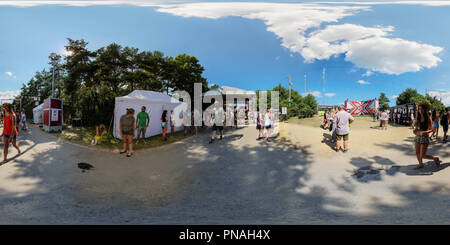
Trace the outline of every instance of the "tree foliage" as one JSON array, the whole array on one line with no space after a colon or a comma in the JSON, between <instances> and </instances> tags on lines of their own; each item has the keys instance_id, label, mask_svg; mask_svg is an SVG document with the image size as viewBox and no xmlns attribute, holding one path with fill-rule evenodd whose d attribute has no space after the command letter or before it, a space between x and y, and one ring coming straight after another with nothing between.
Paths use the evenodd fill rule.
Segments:
<instances>
[{"instance_id":1,"label":"tree foliage","mask_svg":"<svg viewBox=\"0 0 450 245\"><path fill-rule=\"evenodd\" d=\"M84 40L73 40L69 38L65 48L68 54L55 68L55 97L63 99L65 119L78 117L82 118L85 125L109 124L113 118L115 97L123 96L137 89L164 92L179 90L186 90L193 98L194 90L194 83L202 83L204 91L208 90L207 81L202 75L204 69L196 57L185 54L181 54L175 57L166 57L161 51L140 51L136 48L124 47L114 43L91 52L87 47L88 43ZM38 72L28 83L23 85L21 92L22 100L22 106L30 116L36 104L32 97L39 96L38 104L51 95L52 68Z\"/></svg>"},{"instance_id":2,"label":"tree foliage","mask_svg":"<svg viewBox=\"0 0 450 245\"><path fill-rule=\"evenodd\" d=\"M429 95L424 96L418 93L416 89L408 88L400 94L397 98L396 104L399 105L410 103L425 103L429 106L430 110L433 110L440 111L444 110L445 106L440 100L435 97L432 97Z\"/></svg>"},{"instance_id":3,"label":"tree foliage","mask_svg":"<svg viewBox=\"0 0 450 245\"><path fill-rule=\"evenodd\" d=\"M291 89L291 99L289 102L289 89L284 87L280 84L279 84L267 92L267 104L269 108L271 105L271 95L272 91L277 91L279 94L279 107L280 105L279 112L283 106L287 108L287 115L281 115L281 119L285 120L291 117L305 118L314 116L317 112L317 102L315 98L310 94L305 97L301 96L298 91ZM258 101L259 104L259 95L260 89L257 91Z\"/></svg>"}]
</instances>

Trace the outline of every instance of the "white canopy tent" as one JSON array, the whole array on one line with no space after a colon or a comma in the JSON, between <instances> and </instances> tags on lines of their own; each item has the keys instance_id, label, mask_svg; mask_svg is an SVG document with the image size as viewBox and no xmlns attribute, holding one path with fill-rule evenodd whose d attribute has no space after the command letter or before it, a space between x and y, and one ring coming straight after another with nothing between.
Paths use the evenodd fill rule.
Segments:
<instances>
[{"instance_id":1,"label":"white canopy tent","mask_svg":"<svg viewBox=\"0 0 450 245\"><path fill-rule=\"evenodd\" d=\"M150 119L149 127L147 129L145 137L149 137L160 134L162 133L161 122L161 117L163 110L167 110L169 116L172 109L174 111L175 129L177 131L183 129L183 112L188 108L187 104L173 98L166 94L158 92L141 90L136 90L125 96L115 98L114 121L114 127L113 134L115 138L120 138L120 120L121 116L126 114L126 108L133 108L135 111L135 119L141 110L142 106L146 106L146 111L149 115ZM168 131L170 133L170 127Z\"/></svg>"},{"instance_id":2,"label":"white canopy tent","mask_svg":"<svg viewBox=\"0 0 450 245\"><path fill-rule=\"evenodd\" d=\"M33 109L33 123L36 124L42 124L43 122L43 114L44 104L41 104L34 108Z\"/></svg>"}]
</instances>

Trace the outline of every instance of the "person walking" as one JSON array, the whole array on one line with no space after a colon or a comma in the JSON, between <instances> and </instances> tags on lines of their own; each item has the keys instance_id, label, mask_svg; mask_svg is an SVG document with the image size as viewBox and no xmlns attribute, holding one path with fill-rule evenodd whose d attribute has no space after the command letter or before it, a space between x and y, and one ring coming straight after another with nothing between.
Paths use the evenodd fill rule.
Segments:
<instances>
[{"instance_id":1,"label":"person walking","mask_svg":"<svg viewBox=\"0 0 450 245\"><path fill-rule=\"evenodd\" d=\"M27 130L26 123L26 116L24 108L21 113L21 120L22 130Z\"/></svg>"},{"instance_id":2,"label":"person walking","mask_svg":"<svg viewBox=\"0 0 450 245\"><path fill-rule=\"evenodd\" d=\"M137 140L136 144L138 144L140 140L140 136L142 135L142 140L145 145L146 141L145 143L145 137L146 131L149 125L150 118L147 112L146 111L146 107L142 105L141 112L138 113L136 119L136 128L138 129Z\"/></svg>"},{"instance_id":3,"label":"person walking","mask_svg":"<svg viewBox=\"0 0 450 245\"><path fill-rule=\"evenodd\" d=\"M331 124L330 128L331 134L331 143L334 143L336 140L336 111L334 110L333 109L330 115L330 119L329 119Z\"/></svg>"},{"instance_id":4,"label":"person walking","mask_svg":"<svg viewBox=\"0 0 450 245\"><path fill-rule=\"evenodd\" d=\"M174 134L175 128L174 130L175 126L175 119L173 110L171 110L169 118L169 125L171 130L170 133L172 137Z\"/></svg>"},{"instance_id":5,"label":"person walking","mask_svg":"<svg viewBox=\"0 0 450 245\"><path fill-rule=\"evenodd\" d=\"M163 141L166 141L167 139L166 135L169 125L169 119L167 115L167 110L164 110L161 117L161 123L162 133L162 137Z\"/></svg>"},{"instance_id":6,"label":"person walking","mask_svg":"<svg viewBox=\"0 0 450 245\"><path fill-rule=\"evenodd\" d=\"M268 109L265 115L264 122L266 136L266 140L269 141L269 139L272 135L273 121L273 116L271 112L271 108L270 110Z\"/></svg>"},{"instance_id":7,"label":"person walking","mask_svg":"<svg viewBox=\"0 0 450 245\"><path fill-rule=\"evenodd\" d=\"M3 164L8 162L8 157L7 159L8 154L9 144L12 143L13 147L17 149L18 155L22 154L17 144L16 143L17 135L18 135L16 115L12 109L11 104L7 103L6 103L2 105L5 114L4 115L2 138L3 143L4 147L3 151L4 155L4 159Z\"/></svg>"},{"instance_id":8,"label":"person walking","mask_svg":"<svg viewBox=\"0 0 450 245\"><path fill-rule=\"evenodd\" d=\"M443 142L445 143L447 140L447 134L449 126L450 119L450 115L448 111L448 108L445 108L443 112L441 113L440 118L440 122L442 126L444 135L443 136Z\"/></svg>"},{"instance_id":9,"label":"person walking","mask_svg":"<svg viewBox=\"0 0 450 245\"><path fill-rule=\"evenodd\" d=\"M387 130L389 117L387 111L387 110L383 112L382 112L380 120L381 122L381 129L383 130Z\"/></svg>"},{"instance_id":10,"label":"person walking","mask_svg":"<svg viewBox=\"0 0 450 245\"><path fill-rule=\"evenodd\" d=\"M343 138L344 142L344 148L343 152L346 153L348 152L349 142L349 132L350 134L349 124L353 122L354 120L350 113L349 113L344 110L344 106L340 106L339 108L339 112L337 113L335 117L336 121L336 133L337 137L336 146L336 151L337 153L340 149L340 142Z\"/></svg>"},{"instance_id":11,"label":"person walking","mask_svg":"<svg viewBox=\"0 0 450 245\"><path fill-rule=\"evenodd\" d=\"M135 128L136 130L135 123L134 112L135 112L133 108L127 108L126 110L126 114L120 117L120 135L123 140L123 148L120 152L120 154L126 153L127 151L127 145L129 149L126 157L131 157L134 152L133 149L133 140L135 133Z\"/></svg>"},{"instance_id":12,"label":"person walking","mask_svg":"<svg viewBox=\"0 0 450 245\"><path fill-rule=\"evenodd\" d=\"M257 140L261 139L262 135L263 128L262 124L261 117L260 113L257 113L256 122L256 128L258 132Z\"/></svg>"},{"instance_id":13,"label":"person walking","mask_svg":"<svg viewBox=\"0 0 450 245\"><path fill-rule=\"evenodd\" d=\"M433 124L432 127L433 127L433 131L431 136L430 139L434 138L433 137L437 140L438 139L439 127L439 122L438 118L439 118L437 115L437 111L435 110L432 111L432 116L431 116Z\"/></svg>"},{"instance_id":14,"label":"person walking","mask_svg":"<svg viewBox=\"0 0 450 245\"><path fill-rule=\"evenodd\" d=\"M429 134L433 131L432 124L432 120L429 114L428 105L424 103L418 104L418 113L414 131L415 137L415 148L417 159L419 164L414 168L417 169L424 168L423 159L429 159L434 161L437 166L439 166L441 162L439 157L435 157L427 154L427 150L430 143Z\"/></svg>"},{"instance_id":15,"label":"person walking","mask_svg":"<svg viewBox=\"0 0 450 245\"><path fill-rule=\"evenodd\" d=\"M415 129L414 128L415 122L415 118L414 113L412 110L410 116L411 123L409 124L411 124L411 128Z\"/></svg>"},{"instance_id":16,"label":"person walking","mask_svg":"<svg viewBox=\"0 0 450 245\"><path fill-rule=\"evenodd\" d=\"M219 102L215 102L215 107L211 116L212 124L213 122L212 130L212 134L211 138L209 142L210 144L214 142L215 138L216 138L217 130L219 130L220 134L220 140L224 139L223 138L223 126L225 118L225 113L223 109L223 107L219 106Z\"/></svg>"}]
</instances>

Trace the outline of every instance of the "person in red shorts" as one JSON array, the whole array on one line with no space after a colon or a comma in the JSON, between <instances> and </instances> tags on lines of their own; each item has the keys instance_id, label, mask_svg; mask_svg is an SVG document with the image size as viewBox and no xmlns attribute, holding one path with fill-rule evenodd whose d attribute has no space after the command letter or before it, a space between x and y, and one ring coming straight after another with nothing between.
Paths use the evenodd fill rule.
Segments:
<instances>
[{"instance_id":1,"label":"person in red shorts","mask_svg":"<svg viewBox=\"0 0 450 245\"><path fill-rule=\"evenodd\" d=\"M2 136L2 140L4 145L4 159L3 163L6 163L8 161L7 158L9 143L13 143L11 144L17 149L19 156L21 152L19 148L16 143L16 137L18 132L16 122L16 116L11 107L11 104L6 103L2 105L4 112L5 110L4 120L4 124Z\"/></svg>"}]
</instances>

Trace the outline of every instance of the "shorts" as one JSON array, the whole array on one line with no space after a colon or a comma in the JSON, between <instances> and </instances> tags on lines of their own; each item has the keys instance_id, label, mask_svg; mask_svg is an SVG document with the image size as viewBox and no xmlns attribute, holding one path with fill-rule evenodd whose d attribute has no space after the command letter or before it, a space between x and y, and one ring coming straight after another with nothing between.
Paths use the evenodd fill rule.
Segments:
<instances>
[{"instance_id":1,"label":"shorts","mask_svg":"<svg viewBox=\"0 0 450 245\"><path fill-rule=\"evenodd\" d=\"M426 144L428 145L430 143L428 134L427 134L420 136L416 136L414 141L419 144Z\"/></svg>"},{"instance_id":2,"label":"shorts","mask_svg":"<svg viewBox=\"0 0 450 245\"><path fill-rule=\"evenodd\" d=\"M261 130L261 128L262 128L260 124L257 124L256 128L257 130Z\"/></svg>"},{"instance_id":3,"label":"shorts","mask_svg":"<svg viewBox=\"0 0 450 245\"><path fill-rule=\"evenodd\" d=\"M3 138L7 139L7 140L11 138L11 136L7 135L3 135ZM13 136L13 140L16 140L16 136Z\"/></svg>"},{"instance_id":4,"label":"shorts","mask_svg":"<svg viewBox=\"0 0 450 245\"><path fill-rule=\"evenodd\" d=\"M388 122L387 120L381 120L381 126L387 126Z\"/></svg>"},{"instance_id":5,"label":"shorts","mask_svg":"<svg viewBox=\"0 0 450 245\"><path fill-rule=\"evenodd\" d=\"M138 129L138 135L144 134L144 137L146 132L147 127L145 126L139 126Z\"/></svg>"},{"instance_id":6,"label":"shorts","mask_svg":"<svg viewBox=\"0 0 450 245\"><path fill-rule=\"evenodd\" d=\"M214 131L218 130L217 129L221 131L223 131L223 126L218 126L215 124L213 124L212 129Z\"/></svg>"},{"instance_id":7,"label":"shorts","mask_svg":"<svg viewBox=\"0 0 450 245\"><path fill-rule=\"evenodd\" d=\"M132 129L128 130L124 130L122 131L122 135L133 135L133 133Z\"/></svg>"},{"instance_id":8,"label":"shorts","mask_svg":"<svg viewBox=\"0 0 450 245\"><path fill-rule=\"evenodd\" d=\"M439 128L439 124L435 122L434 124L433 122L433 128Z\"/></svg>"},{"instance_id":9,"label":"shorts","mask_svg":"<svg viewBox=\"0 0 450 245\"><path fill-rule=\"evenodd\" d=\"M349 134L345 134L347 135L335 135L337 136L337 140L339 141L343 139L344 141L348 141L349 139Z\"/></svg>"},{"instance_id":10,"label":"shorts","mask_svg":"<svg viewBox=\"0 0 450 245\"><path fill-rule=\"evenodd\" d=\"M265 126L266 129L270 129L271 127L271 125L269 125Z\"/></svg>"},{"instance_id":11,"label":"shorts","mask_svg":"<svg viewBox=\"0 0 450 245\"><path fill-rule=\"evenodd\" d=\"M165 122L161 123L161 126L164 130L164 128L168 128L168 123L163 123Z\"/></svg>"}]
</instances>

